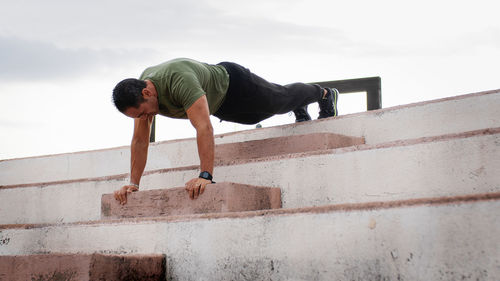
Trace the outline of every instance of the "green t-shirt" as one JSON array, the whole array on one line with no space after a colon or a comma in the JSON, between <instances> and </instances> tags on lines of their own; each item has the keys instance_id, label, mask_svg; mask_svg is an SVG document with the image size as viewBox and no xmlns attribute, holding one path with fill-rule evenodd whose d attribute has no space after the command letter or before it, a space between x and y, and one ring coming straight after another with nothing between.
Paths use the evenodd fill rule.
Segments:
<instances>
[{"instance_id":1,"label":"green t-shirt","mask_svg":"<svg viewBox=\"0 0 500 281\"><path fill-rule=\"evenodd\" d=\"M158 93L159 109L159 114L174 118L187 118L186 110L198 99L204 95L206 95L211 115L218 110L224 99L229 85L229 75L223 66L207 64L184 58L181 58L168 61L158 65L147 68L140 76L139 80L150 80L154 85Z\"/></svg>"}]
</instances>

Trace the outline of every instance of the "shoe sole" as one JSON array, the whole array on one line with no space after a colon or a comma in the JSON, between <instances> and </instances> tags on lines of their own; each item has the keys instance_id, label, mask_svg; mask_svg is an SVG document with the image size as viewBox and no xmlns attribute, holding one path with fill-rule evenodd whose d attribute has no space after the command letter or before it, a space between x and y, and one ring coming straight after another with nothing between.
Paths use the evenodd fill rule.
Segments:
<instances>
[{"instance_id":1,"label":"shoe sole","mask_svg":"<svg viewBox=\"0 0 500 281\"><path fill-rule=\"evenodd\" d=\"M311 121L311 119L297 119L296 118L295 123L299 123L309 121Z\"/></svg>"},{"instance_id":2,"label":"shoe sole","mask_svg":"<svg viewBox=\"0 0 500 281\"><path fill-rule=\"evenodd\" d=\"M339 91L335 88L331 88L331 90L332 90L334 94L333 98L334 110L334 116L338 116L337 106L337 102L339 94Z\"/></svg>"}]
</instances>

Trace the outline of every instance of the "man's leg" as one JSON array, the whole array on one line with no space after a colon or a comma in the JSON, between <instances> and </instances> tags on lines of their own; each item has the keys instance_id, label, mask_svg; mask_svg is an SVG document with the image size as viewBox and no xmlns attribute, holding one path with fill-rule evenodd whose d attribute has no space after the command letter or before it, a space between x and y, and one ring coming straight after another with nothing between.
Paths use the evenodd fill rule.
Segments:
<instances>
[{"instance_id":1,"label":"man's leg","mask_svg":"<svg viewBox=\"0 0 500 281\"><path fill-rule=\"evenodd\" d=\"M281 114L300 109L313 102L317 102L323 97L324 91L319 85L313 85L301 83L295 83L282 86L277 84L271 83L252 73L247 69L235 63L224 62L219 64L224 66L230 75L230 82L228 92L225 100L218 111L214 115L223 120L247 124L255 124L276 114Z\"/></svg>"},{"instance_id":2,"label":"man's leg","mask_svg":"<svg viewBox=\"0 0 500 281\"><path fill-rule=\"evenodd\" d=\"M320 110L318 119L326 118L336 116L338 115L337 108L337 102L339 94L338 90L334 88L322 88L318 85L312 85L314 86L320 87L321 90L321 96L318 101L319 108ZM296 117L296 122L301 122L311 120L311 118L307 111L307 104L303 106L295 109L294 113ZM295 88L300 93L302 85L307 85L309 84L297 83L296 84L286 85L285 87L291 86Z\"/></svg>"},{"instance_id":3,"label":"man's leg","mask_svg":"<svg viewBox=\"0 0 500 281\"><path fill-rule=\"evenodd\" d=\"M295 115L297 124L299 122L311 121L311 117L309 114L307 110L307 105L298 108L293 111Z\"/></svg>"}]
</instances>

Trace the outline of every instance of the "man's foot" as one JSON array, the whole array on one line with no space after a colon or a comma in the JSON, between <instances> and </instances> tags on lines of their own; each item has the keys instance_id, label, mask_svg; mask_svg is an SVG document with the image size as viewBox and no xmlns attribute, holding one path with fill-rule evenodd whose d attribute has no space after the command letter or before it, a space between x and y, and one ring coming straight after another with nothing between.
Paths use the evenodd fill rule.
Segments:
<instances>
[{"instance_id":1,"label":"man's foot","mask_svg":"<svg viewBox=\"0 0 500 281\"><path fill-rule=\"evenodd\" d=\"M337 103L339 92L336 88L323 88L326 90L326 94L318 102L320 110L318 119L319 119L336 116L338 115L337 108Z\"/></svg>"},{"instance_id":2,"label":"man's foot","mask_svg":"<svg viewBox=\"0 0 500 281\"><path fill-rule=\"evenodd\" d=\"M311 118L307 111L307 104L306 106L300 107L293 111L295 115L296 119L295 123L307 121L311 120Z\"/></svg>"}]
</instances>

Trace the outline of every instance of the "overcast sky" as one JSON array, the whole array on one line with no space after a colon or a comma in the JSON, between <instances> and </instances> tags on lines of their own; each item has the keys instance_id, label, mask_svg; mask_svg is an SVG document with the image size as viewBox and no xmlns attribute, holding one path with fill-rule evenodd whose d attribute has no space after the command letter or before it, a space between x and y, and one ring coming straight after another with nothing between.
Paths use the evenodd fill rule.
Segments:
<instances>
[{"instance_id":1,"label":"overcast sky","mask_svg":"<svg viewBox=\"0 0 500 281\"><path fill-rule=\"evenodd\" d=\"M383 108L391 106L499 88L500 38L499 1L453 1L423 0L419 1L247 0L187 0L173 1L89 0L83 1L57 0L0 0L0 97L2 108L0 112L0 159L69 152L128 145L131 139L133 121L119 113L111 103L111 92L115 84L124 78L138 77L144 68L178 57L187 57L210 63L233 61L243 65L271 82L282 83L324 81L378 76L382 78ZM157 140L195 137L189 122L158 117ZM367 104L362 94L340 96L339 109L341 114L363 111ZM253 128L225 122L212 118L216 133ZM286 114L262 122L263 127L294 122L294 117ZM317 107L311 106L309 110L313 118L317 118Z\"/></svg>"}]
</instances>

